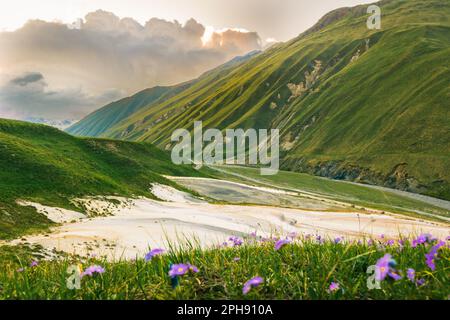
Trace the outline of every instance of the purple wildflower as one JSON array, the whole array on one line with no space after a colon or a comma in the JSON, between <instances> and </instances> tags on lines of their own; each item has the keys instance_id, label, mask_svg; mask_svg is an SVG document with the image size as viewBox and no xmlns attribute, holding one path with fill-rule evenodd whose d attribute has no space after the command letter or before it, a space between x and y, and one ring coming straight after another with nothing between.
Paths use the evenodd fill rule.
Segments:
<instances>
[{"instance_id":1,"label":"purple wildflower","mask_svg":"<svg viewBox=\"0 0 450 320\"><path fill-rule=\"evenodd\" d=\"M421 234L421 235L412 241L412 245L411 246L415 248L416 247L419 245L427 243L430 243L436 240L437 239L430 234Z\"/></svg>"},{"instance_id":2,"label":"purple wildflower","mask_svg":"<svg viewBox=\"0 0 450 320\"><path fill-rule=\"evenodd\" d=\"M240 257L236 257L232 260L236 262L240 261Z\"/></svg>"},{"instance_id":3,"label":"purple wildflower","mask_svg":"<svg viewBox=\"0 0 450 320\"><path fill-rule=\"evenodd\" d=\"M297 238L298 234L297 232L290 232L288 235L289 238L293 239Z\"/></svg>"},{"instance_id":4,"label":"purple wildflower","mask_svg":"<svg viewBox=\"0 0 450 320\"><path fill-rule=\"evenodd\" d=\"M370 246L373 244L373 240L371 239L369 239L367 243L369 247Z\"/></svg>"},{"instance_id":5,"label":"purple wildflower","mask_svg":"<svg viewBox=\"0 0 450 320\"><path fill-rule=\"evenodd\" d=\"M425 243L427 239L425 235L420 235L420 236L412 241L412 245L410 245L414 248L416 248L418 245L423 244Z\"/></svg>"},{"instance_id":6,"label":"purple wildflower","mask_svg":"<svg viewBox=\"0 0 450 320\"><path fill-rule=\"evenodd\" d=\"M30 267L37 267L39 263L37 262L39 261L35 261L35 260L31 262Z\"/></svg>"},{"instance_id":7,"label":"purple wildflower","mask_svg":"<svg viewBox=\"0 0 450 320\"><path fill-rule=\"evenodd\" d=\"M194 273L198 273L199 271L199 270L196 266L192 265L189 265L189 270Z\"/></svg>"},{"instance_id":8,"label":"purple wildflower","mask_svg":"<svg viewBox=\"0 0 450 320\"><path fill-rule=\"evenodd\" d=\"M291 243L291 241L287 239L282 239L284 240L278 240L275 244L275 250L277 251L281 249L281 248L290 243Z\"/></svg>"},{"instance_id":9,"label":"purple wildflower","mask_svg":"<svg viewBox=\"0 0 450 320\"><path fill-rule=\"evenodd\" d=\"M425 255L426 259L426 263L430 269L434 271L435 269L435 259L436 259L438 255L438 251L441 247L445 245L445 243L444 241L440 241L439 243L432 247L429 253Z\"/></svg>"},{"instance_id":10,"label":"purple wildflower","mask_svg":"<svg viewBox=\"0 0 450 320\"><path fill-rule=\"evenodd\" d=\"M335 244L339 244L342 240L342 238L340 237L336 237L338 238L335 238L334 242Z\"/></svg>"},{"instance_id":11,"label":"purple wildflower","mask_svg":"<svg viewBox=\"0 0 450 320\"><path fill-rule=\"evenodd\" d=\"M229 241L233 242L233 245L236 246L241 246L243 244L243 240L238 237L234 236L232 237L231 238L230 236Z\"/></svg>"},{"instance_id":12,"label":"purple wildflower","mask_svg":"<svg viewBox=\"0 0 450 320\"><path fill-rule=\"evenodd\" d=\"M158 249L154 249L147 253L145 257L145 261L147 261L147 262L152 260L152 258L158 255L162 255L165 251L165 250L157 248Z\"/></svg>"},{"instance_id":13,"label":"purple wildflower","mask_svg":"<svg viewBox=\"0 0 450 320\"><path fill-rule=\"evenodd\" d=\"M407 270L407 275L408 279L412 282L414 282L415 278L415 270L411 268L410 268L408 269Z\"/></svg>"},{"instance_id":14,"label":"purple wildflower","mask_svg":"<svg viewBox=\"0 0 450 320\"><path fill-rule=\"evenodd\" d=\"M325 241L324 237L323 239L319 234L317 237L316 235L316 239L318 243L319 244L323 244Z\"/></svg>"},{"instance_id":15,"label":"purple wildflower","mask_svg":"<svg viewBox=\"0 0 450 320\"><path fill-rule=\"evenodd\" d=\"M416 285L419 286L421 286L425 284L425 280L424 279L420 279L416 281Z\"/></svg>"},{"instance_id":16,"label":"purple wildflower","mask_svg":"<svg viewBox=\"0 0 450 320\"><path fill-rule=\"evenodd\" d=\"M390 277L396 281L400 280L401 278L402 280L402 276L400 275L395 271L389 271L388 273L389 277Z\"/></svg>"},{"instance_id":17,"label":"purple wildflower","mask_svg":"<svg viewBox=\"0 0 450 320\"><path fill-rule=\"evenodd\" d=\"M96 273L101 274L105 272L105 269L103 267L96 265L94 265L89 267L81 274L82 278L84 276L92 276Z\"/></svg>"},{"instance_id":18,"label":"purple wildflower","mask_svg":"<svg viewBox=\"0 0 450 320\"><path fill-rule=\"evenodd\" d=\"M385 243L387 244L385 245L392 246L395 244L395 240L391 240L393 239L389 240Z\"/></svg>"},{"instance_id":19,"label":"purple wildflower","mask_svg":"<svg viewBox=\"0 0 450 320\"><path fill-rule=\"evenodd\" d=\"M175 264L173 265L172 265L170 270L169 272L169 276L172 277L181 276L186 274L189 270L189 265L187 264Z\"/></svg>"},{"instance_id":20,"label":"purple wildflower","mask_svg":"<svg viewBox=\"0 0 450 320\"><path fill-rule=\"evenodd\" d=\"M244 284L243 289L243 294L246 295L250 291L252 287L256 287L263 283L264 281L264 279L260 277L257 276L249 280Z\"/></svg>"},{"instance_id":21,"label":"purple wildflower","mask_svg":"<svg viewBox=\"0 0 450 320\"><path fill-rule=\"evenodd\" d=\"M380 237L382 239L386 238L385 237L385 235L384 234L380 234L379 238Z\"/></svg>"},{"instance_id":22,"label":"purple wildflower","mask_svg":"<svg viewBox=\"0 0 450 320\"><path fill-rule=\"evenodd\" d=\"M329 287L329 290L327 291L331 292L329 293L334 292L340 289L340 287L339 283L333 282L332 281Z\"/></svg>"},{"instance_id":23,"label":"purple wildflower","mask_svg":"<svg viewBox=\"0 0 450 320\"><path fill-rule=\"evenodd\" d=\"M376 280L381 281L385 279L388 274L390 268L390 264L391 264L393 260L391 255L389 254L385 254L384 256L377 261L376 266L375 276Z\"/></svg>"},{"instance_id":24,"label":"purple wildflower","mask_svg":"<svg viewBox=\"0 0 450 320\"><path fill-rule=\"evenodd\" d=\"M185 275L186 274L190 271L194 273L200 272L199 271L197 267L190 264L175 264L173 265L172 265L170 270L169 272L169 276L173 278L179 276Z\"/></svg>"}]
</instances>

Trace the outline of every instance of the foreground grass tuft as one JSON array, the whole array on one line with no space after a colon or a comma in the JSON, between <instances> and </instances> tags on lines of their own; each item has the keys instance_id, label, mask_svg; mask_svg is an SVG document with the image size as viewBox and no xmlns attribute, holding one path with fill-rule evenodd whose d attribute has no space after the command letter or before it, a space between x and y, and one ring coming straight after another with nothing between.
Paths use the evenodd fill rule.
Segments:
<instances>
[{"instance_id":1,"label":"foreground grass tuft","mask_svg":"<svg viewBox=\"0 0 450 320\"><path fill-rule=\"evenodd\" d=\"M277 246L274 240L247 240L242 245L221 247L209 250L195 249L187 250L179 249L145 258L139 257L133 261L108 262L102 259L69 257L56 261L38 261L31 251L17 255L18 250L5 247L1 248L0 299L445 299L449 298L450 253L448 242L439 249L434 260L435 270L430 269L425 257L438 242L432 239L413 248L408 241L401 243L382 239L360 243L352 242L322 241L313 237L299 239ZM375 265L389 253L396 262L390 261L390 271L401 276L401 280L395 280L389 275L381 282L381 289L369 290L367 284L369 274L365 273L369 266ZM70 276L67 271L72 266L81 271L90 269L91 275L82 276L79 290L68 290L67 281ZM173 264L186 264L190 269L175 279L169 277L168 272ZM260 285L256 280L247 295L243 293L244 283L257 277L264 279ZM415 269L414 279L408 278L407 269Z\"/></svg>"}]
</instances>

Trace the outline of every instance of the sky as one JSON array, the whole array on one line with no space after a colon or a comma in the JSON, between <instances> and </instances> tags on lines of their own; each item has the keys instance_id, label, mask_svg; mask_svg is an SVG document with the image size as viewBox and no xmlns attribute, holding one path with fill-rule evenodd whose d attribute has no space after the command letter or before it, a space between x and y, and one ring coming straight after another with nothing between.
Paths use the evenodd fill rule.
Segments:
<instances>
[{"instance_id":1,"label":"sky","mask_svg":"<svg viewBox=\"0 0 450 320\"><path fill-rule=\"evenodd\" d=\"M71 22L78 18L82 18L88 13L100 9L112 12L121 17L130 17L143 24L152 16L171 21L175 19L183 23L192 17L204 25L220 29L232 27L237 27L258 32L263 39L273 38L283 42L294 37L311 26L324 14L339 7L352 6L364 3L372 3L376 0L39 0L18 0L10 1L0 0L0 30L13 30L19 28L29 19L41 19L47 21L60 21Z\"/></svg>"},{"instance_id":2,"label":"sky","mask_svg":"<svg viewBox=\"0 0 450 320\"><path fill-rule=\"evenodd\" d=\"M0 0L0 117L23 119L77 120L105 104L154 85L170 85L195 78L202 73L227 61L238 55L261 49L272 42L289 40L313 25L322 16L335 8L373 2L365 0L39 0ZM80 23L67 26L81 17Z\"/></svg>"}]
</instances>

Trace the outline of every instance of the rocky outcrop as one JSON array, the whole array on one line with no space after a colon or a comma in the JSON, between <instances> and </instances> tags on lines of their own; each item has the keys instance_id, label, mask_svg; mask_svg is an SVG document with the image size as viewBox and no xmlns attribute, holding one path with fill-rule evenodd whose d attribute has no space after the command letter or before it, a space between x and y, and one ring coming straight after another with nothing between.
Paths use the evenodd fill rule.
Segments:
<instances>
[{"instance_id":1,"label":"rocky outcrop","mask_svg":"<svg viewBox=\"0 0 450 320\"><path fill-rule=\"evenodd\" d=\"M449 183L442 180L437 180L427 184L420 181L408 173L408 163L401 163L397 165L389 172L381 172L346 161L331 160L329 161L318 161L308 160L304 158L289 158L282 162L281 168L285 170L308 173L314 175L325 177L338 180L343 180L382 186L405 191L430 195L439 196L442 192L438 190L445 190L449 188Z\"/></svg>"}]
</instances>

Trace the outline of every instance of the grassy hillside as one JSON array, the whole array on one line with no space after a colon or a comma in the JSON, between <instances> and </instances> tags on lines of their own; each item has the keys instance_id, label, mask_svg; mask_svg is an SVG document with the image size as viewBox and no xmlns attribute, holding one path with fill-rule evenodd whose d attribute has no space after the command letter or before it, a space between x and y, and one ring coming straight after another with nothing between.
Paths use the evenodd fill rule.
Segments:
<instances>
[{"instance_id":1,"label":"grassy hillside","mask_svg":"<svg viewBox=\"0 0 450 320\"><path fill-rule=\"evenodd\" d=\"M152 195L147 191L151 182L172 183L160 175L199 175L197 171L188 167L173 165L166 153L147 143L140 143L95 139L80 139L47 126L0 119L0 239L43 228L49 225L50 221L30 208L21 207L14 202L18 199L26 199L49 205L71 208L70 198L91 195Z\"/></svg>"},{"instance_id":2,"label":"grassy hillside","mask_svg":"<svg viewBox=\"0 0 450 320\"><path fill-rule=\"evenodd\" d=\"M252 128L279 128L282 134L283 168L335 178L377 184L450 199L450 99L450 3L437 0L424 1L412 0L390 0L377 3L382 8L382 30L370 30L366 27L367 5L339 9L328 14L311 29L289 42L277 45L249 60L223 72L206 74L185 90L166 100L144 107L102 133L102 137L152 142L163 148L170 148L170 135L176 128L192 128L194 120L203 120L205 126L223 129L237 127ZM80 125L87 132L98 126L83 121Z\"/></svg>"}]
</instances>

